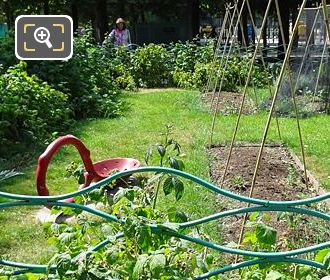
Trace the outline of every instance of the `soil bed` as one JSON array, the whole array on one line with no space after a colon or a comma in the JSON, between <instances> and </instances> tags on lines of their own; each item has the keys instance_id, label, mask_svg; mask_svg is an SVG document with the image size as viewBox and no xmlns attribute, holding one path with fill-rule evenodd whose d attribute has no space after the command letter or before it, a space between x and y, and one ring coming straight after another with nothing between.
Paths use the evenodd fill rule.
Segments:
<instances>
[{"instance_id":1,"label":"soil bed","mask_svg":"<svg viewBox=\"0 0 330 280\"><path fill-rule=\"evenodd\" d=\"M215 112L217 105L217 100L219 100L218 110L219 114L225 115L238 114L241 104L243 96L243 93L231 92L221 91L218 99L218 93L214 94L211 92L205 93L202 97L202 101L204 102L211 112ZM256 111L251 100L250 102L249 98L246 98L244 104L243 111L242 113L246 115L252 114Z\"/></svg>"},{"instance_id":2,"label":"soil bed","mask_svg":"<svg viewBox=\"0 0 330 280\"><path fill-rule=\"evenodd\" d=\"M268 200L284 201L293 200L316 196L317 194L313 186L309 182L309 187L306 186L303 173L288 150L282 146L265 146L262 158L254 189L253 197ZM210 166L210 174L214 183L231 192L245 196L249 196L250 188L258 154L260 147L255 145L234 146L228 170L223 184L221 184L229 151L229 146L214 146L209 149L211 159ZM294 248L319 243L319 241L324 239L329 240L330 234L326 228L328 225L324 221L302 215L294 215L299 221L295 227L289 227L288 223L288 219L278 219L278 214L274 213L270 213L271 219L265 223L277 229L277 239L278 249L289 249L287 244L294 244ZM224 243L234 242L238 242L243 215L219 220L219 227ZM221 196L219 198L224 205L222 211L244 207L246 203L240 202ZM288 243L288 240L293 240L293 243Z\"/></svg>"}]
</instances>

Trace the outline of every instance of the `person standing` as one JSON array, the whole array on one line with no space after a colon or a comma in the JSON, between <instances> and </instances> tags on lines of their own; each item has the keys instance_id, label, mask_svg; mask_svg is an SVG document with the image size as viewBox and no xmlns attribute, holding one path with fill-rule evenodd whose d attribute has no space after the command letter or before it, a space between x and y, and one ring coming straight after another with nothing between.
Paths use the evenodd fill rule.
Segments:
<instances>
[{"instance_id":1,"label":"person standing","mask_svg":"<svg viewBox=\"0 0 330 280\"><path fill-rule=\"evenodd\" d=\"M123 18L118 18L116 21L116 26L111 32L106 40L107 41L109 41L113 43L115 47L124 46L129 46L127 45L131 44L131 39L129 30L127 28L126 23Z\"/></svg>"}]
</instances>

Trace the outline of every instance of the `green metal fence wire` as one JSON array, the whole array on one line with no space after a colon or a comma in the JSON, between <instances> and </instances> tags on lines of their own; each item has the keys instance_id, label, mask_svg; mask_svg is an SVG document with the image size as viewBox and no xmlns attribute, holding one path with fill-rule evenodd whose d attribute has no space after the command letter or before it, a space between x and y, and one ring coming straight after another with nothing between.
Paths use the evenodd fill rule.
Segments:
<instances>
[{"instance_id":1,"label":"green metal fence wire","mask_svg":"<svg viewBox=\"0 0 330 280\"><path fill-rule=\"evenodd\" d=\"M83 189L68 194L52 196L31 196L0 192L0 197L8 200L0 204L0 209L21 206L45 205L52 206L63 206L82 210L105 219L109 221L124 224L125 221L103 211L91 208L87 206L75 203L64 202L63 200L68 198L82 195L90 192L95 189L100 188L119 178L137 173L158 172L176 175L191 181L217 194L242 202L247 202L251 206L220 212L194 220L177 224L178 229L189 228L234 215L255 212L288 212L311 216L324 220L326 222L330 222L330 213L325 213L318 210L314 210L308 207L310 204L324 202L330 198L330 193L328 193L315 197L291 201L273 201L246 197L227 191L200 178L185 172L174 169L162 167L142 167L137 169L120 172L112 175ZM195 279L206 279L213 276L234 270L254 265L268 263L290 263L307 265L319 269L326 269L325 265L312 260L302 258L301 255L330 247L330 240L322 243L311 246L298 249L280 252L258 252L226 247L212 242L181 233L163 225L153 224L149 224L151 231L155 234L162 234L172 236L222 252L235 255L251 257L256 259L244 261L234 264L230 264L195 277ZM6 266L14 268L13 274L20 274L29 272L36 273L55 273L57 268L53 266L34 264L26 264L0 259L0 265ZM108 240L104 240L94 247L90 248L85 254L100 250L110 242ZM120 233L115 238L122 238L124 235Z\"/></svg>"}]
</instances>

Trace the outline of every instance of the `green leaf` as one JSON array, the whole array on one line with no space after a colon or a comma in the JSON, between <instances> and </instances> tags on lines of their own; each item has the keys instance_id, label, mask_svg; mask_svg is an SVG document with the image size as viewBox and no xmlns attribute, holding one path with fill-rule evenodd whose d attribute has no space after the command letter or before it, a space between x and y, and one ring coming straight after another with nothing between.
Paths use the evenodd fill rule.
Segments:
<instances>
[{"instance_id":1,"label":"green leaf","mask_svg":"<svg viewBox=\"0 0 330 280\"><path fill-rule=\"evenodd\" d=\"M251 231L249 231L245 233L244 236L243 243L247 243L256 244L258 240L257 239L256 234L253 230L253 232Z\"/></svg>"},{"instance_id":2,"label":"green leaf","mask_svg":"<svg viewBox=\"0 0 330 280\"><path fill-rule=\"evenodd\" d=\"M182 222L186 222L188 219L186 215L182 212L177 210L173 207L169 209L168 214L168 218L170 222L180 223Z\"/></svg>"},{"instance_id":3,"label":"green leaf","mask_svg":"<svg viewBox=\"0 0 330 280\"><path fill-rule=\"evenodd\" d=\"M173 157L169 157L168 161L171 168L173 168L179 170L184 170L185 167L183 161L179 159L177 159Z\"/></svg>"},{"instance_id":4,"label":"green leaf","mask_svg":"<svg viewBox=\"0 0 330 280\"><path fill-rule=\"evenodd\" d=\"M166 148L161 144L157 144L155 145L156 147L158 152L162 159L165 155L166 153Z\"/></svg>"},{"instance_id":5,"label":"green leaf","mask_svg":"<svg viewBox=\"0 0 330 280\"><path fill-rule=\"evenodd\" d=\"M119 191L114 195L113 199L113 203L115 204L119 202L123 197L125 197L127 189L121 188L119 188Z\"/></svg>"},{"instance_id":6,"label":"green leaf","mask_svg":"<svg viewBox=\"0 0 330 280\"><path fill-rule=\"evenodd\" d=\"M149 264L150 270L152 274L153 277L157 279L162 271L164 271L166 264L166 258L164 254L159 254L155 255L151 255L149 259L150 259Z\"/></svg>"},{"instance_id":7,"label":"green leaf","mask_svg":"<svg viewBox=\"0 0 330 280\"><path fill-rule=\"evenodd\" d=\"M175 195L177 201L181 199L183 195L184 189L184 185L182 181L175 177L174 179Z\"/></svg>"},{"instance_id":8,"label":"green leaf","mask_svg":"<svg viewBox=\"0 0 330 280\"><path fill-rule=\"evenodd\" d=\"M139 247L145 251L148 251L152 244L152 238L151 231L150 227L146 225L142 225L139 229L137 236L137 239Z\"/></svg>"},{"instance_id":9,"label":"green leaf","mask_svg":"<svg viewBox=\"0 0 330 280\"><path fill-rule=\"evenodd\" d=\"M249 217L250 222L251 222L255 221L258 216L259 216L259 212L253 212Z\"/></svg>"},{"instance_id":10,"label":"green leaf","mask_svg":"<svg viewBox=\"0 0 330 280\"><path fill-rule=\"evenodd\" d=\"M102 199L104 195L104 189L102 188L99 189L97 188L93 190L88 193L89 198L93 201L98 201Z\"/></svg>"},{"instance_id":11,"label":"green leaf","mask_svg":"<svg viewBox=\"0 0 330 280\"><path fill-rule=\"evenodd\" d=\"M140 255L138 258L137 262L135 264L132 275L132 279L134 280L138 280L143 278L144 273L144 269L146 264L148 260L148 256L146 255Z\"/></svg>"},{"instance_id":12,"label":"green leaf","mask_svg":"<svg viewBox=\"0 0 330 280\"><path fill-rule=\"evenodd\" d=\"M69 254L67 253L62 253L64 254L57 255L55 258L55 262L58 274L61 275L65 275L66 272L70 269L71 265L71 258Z\"/></svg>"},{"instance_id":13,"label":"green leaf","mask_svg":"<svg viewBox=\"0 0 330 280\"><path fill-rule=\"evenodd\" d=\"M75 237L75 233L67 232L63 232L65 233L60 234L58 238L61 243L66 244L70 243L72 239L73 240Z\"/></svg>"},{"instance_id":14,"label":"green leaf","mask_svg":"<svg viewBox=\"0 0 330 280\"><path fill-rule=\"evenodd\" d=\"M265 280L282 280L286 279L286 276L283 274L277 271L270 271L266 276Z\"/></svg>"},{"instance_id":15,"label":"green leaf","mask_svg":"<svg viewBox=\"0 0 330 280\"><path fill-rule=\"evenodd\" d=\"M326 248L328 249L325 249L318 251L316 255L315 256L314 260L317 262L322 263L324 262L324 260L329 253L330 255L330 248Z\"/></svg>"},{"instance_id":16,"label":"green leaf","mask_svg":"<svg viewBox=\"0 0 330 280\"><path fill-rule=\"evenodd\" d=\"M3 170L5 171L0 171L0 182L7 180L10 178L20 175L22 175L25 173L17 172L14 170Z\"/></svg>"},{"instance_id":17,"label":"green leaf","mask_svg":"<svg viewBox=\"0 0 330 280\"><path fill-rule=\"evenodd\" d=\"M271 215L268 213L264 213L263 216L263 220L266 222L270 222L271 220Z\"/></svg>"},{"instance_id":18,"label":"green leaf","mask_svg":"<svg viewBox=\"0 0 330 280\"><path fill-rule=\"evenodd\" d=\"M173 178L174 177L171 176L167 177L163 183L163 190L166 197L168 195L173 191L174 187Z\"/></svg>"},{"instance_id":19,"label":"green leaf","mask_svg":"<svg viewBox=\"0 0 330 280\"><path fill-rule=\"evenodd\" d=\"M259 242L268 245L274 245L276 241L276 239L277 231L273 228L264 224L265 223L258 223L256 227L256 236Z\"/></svg>"},{"instance_id":20,"label":"green leaf","mask_svg":"<svg viewBox=\"0 0 330 280\"><path fill-rule=\"evenodd\" d=\"M323 263L325 267L329 272L330 270L330 251L325 257L323 261Z\"/></svg>"},{"instance_id":21,"label":"green leaf","mask_svg":"<svg viewBox=\"0 0 330 280\"><path fill-rule=\"evenodd\" d=\"M163 228L165 230L173 231L177 232L180 228L180 225L176 223L167 222L159 225L158 226L159 228Z\"/></svg>"}]
</instances>

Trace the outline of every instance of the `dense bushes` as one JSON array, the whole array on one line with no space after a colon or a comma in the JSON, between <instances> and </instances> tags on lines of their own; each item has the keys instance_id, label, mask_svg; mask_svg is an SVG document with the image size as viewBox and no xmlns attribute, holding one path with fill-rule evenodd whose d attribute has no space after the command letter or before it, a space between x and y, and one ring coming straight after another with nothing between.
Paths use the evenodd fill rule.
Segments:
<instances>
[{"instance_id":1,"label":"dense bushes","mask_svg":"<svg viewBox=\"0 0 330 280\"><path fill-rule=\"evenodd\" d=\"M92 39L91 34L87 33L86 35L75 39L74 46L74 55L69 61L43 61L33 64L30 70L31 73L34 73L57 89L61 91L67 95L70 106L73 111L75 120L88 117L109 117L117 115L120 109L120 103L118 99L119 95L119 89L114 79L111 60L106 58L106 51L101 47L95 45Z\"/></svg>"},{"instance_id":2,"label":"dense bushes","mask_svg":"<svg viewBox=\"0 0 330 280\"><path fill-rule=\"evenodd\" d=\"M26 62L22 62L9 68L5 74L0 77L0 140L2 144L7 144L13 142L30 141L38 139L43 139L47 138L49 133L64 128L69 119L69 115L70 111L68 107L66 95L50 87L47 83L42 81L34 75L29 76L26 71ZM4 149L4 145L0 146Z\"/></svg>"},{"instance_id":3,"label":"dense bushes","mask_svg":"<svg viewBox=\"0 0 330 280\"><path fill-rule=\"evenodd\" d=\"M67 129L67 125L77 119L92 117L113 117L120 113L121 107L119 83L116 81L120 73L113 65L111 60L107 58L108 52L103 48L94 43L89 32L85 35L74 39L74 54L71 60L65 61L31 61L27 63L22 62L8 69L8 64L16 62L10 60L14 50L13 41L10 37L6 38L7 43L0 43L1 56L5 63L1 66L0 87L0 142L11 146L15 145L15 151L18 143L39 143L51 137L51 133L57 131L63 131ZM0 156L4 156L1 150Z\"/></svg>"},{"instance_id":4,"label":"dense bushes","mask_svg":"<svg viewBox=\"0 0 330 280\"><path fill-rule=\"evenodd\" d=\"M144 87L162 87L166 86L171 85L171 56L169 52L161 45L150 44L136 50L134 54L132 54L132 73L136 83Z\"/></svg>"},{"instance_id":5,"label":"dense bushes","mask_svg":"<svg viewBox=\"0 0 330 280\"><path fill-rule=\"evenodd\" d=\"M13 65L16 64L17 60L15 56L14 47L15 42L14 39L14 35L12 34L9 35L11 36L7 36L3 38L0 38L0 74L2 73L2 69L4 70Z\"/></svg>"},{"instance_id":6,"label":"dense bushes","mask_svg":"<svg viewBox=\"0 0 330 280\"><path fill-rule=\"evenodd\" d=\"M134 53L130 53L129 62L125 62L126 73L130 71L130 75L134 80L136 85L140 87L154 87L173 86L185 88L201 89L205 87L210 75L218 75L218 77L224 77L222 87L223 90L232 91L236 91L240 85L244 85L250 68L250 57L242 57L234 55L228 59L227 67L220 67L220 56L213 61L213 43L206 46L199 46L188 42L186 43L179 43L171 44L166 47L159 45L150 44L138 49ZM249 84L259 87L263 86L267 83L268 75L260 66L255 65L253 76ZM216 86L213 82L210 87Z\"/></svg>"}]
</instances>

